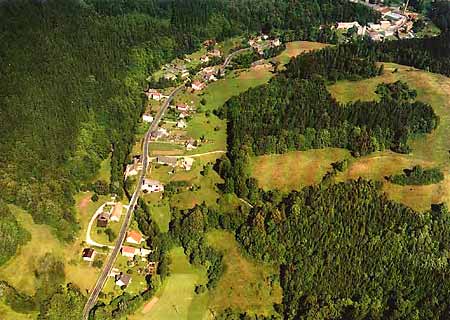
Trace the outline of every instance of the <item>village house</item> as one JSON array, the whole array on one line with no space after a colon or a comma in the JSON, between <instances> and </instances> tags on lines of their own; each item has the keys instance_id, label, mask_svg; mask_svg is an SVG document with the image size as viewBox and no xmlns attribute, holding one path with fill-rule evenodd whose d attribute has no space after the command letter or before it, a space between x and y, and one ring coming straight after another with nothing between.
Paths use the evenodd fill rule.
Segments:
<instances>
[{"instance_id":1,"label":"village house","mask_svg":"<svg viewBox=\"0 0 450 320\"><path fill-rule=\"evenodd\" d=\"M106 228L108 224L110 216L110 213L104 211L98 215L97 220L97 227Z\"/></svg>"},{"instance_id":2,"label":"village house","mask_svg":"<svg viewBox=\"0 0 450 320\"><path fill-rule=\"evenodd\" d=\"M188 113L184 111L183 111L179 113L178 118L180 119L184 119L188 117L189 117L189 113Z\"/></svg>"},{"instance_id":3,"label":"village house","mask_svg":"<svg viewBox=\"0 0 450 320\"><path fill-rule=\"evenodd\" d=\"M176 109L179 111L185 112L189 111L190 108L189 105L182 103L176 105Z\"/></svg>"},{"instance_id":4,"label":"village house","mask_svg":"<svg viewBox=\"0 0 450 320\"><path fill-rule=\"evenodd\" d=\"M130 258L134 258L134 257L136 253L136 249L132 247L128 246L122 246L121 251L122 256Z\"/></svg>"},{"instance_id":5,"label":"village house","mask_svg":"<svg viewBox=\"0 0 450 320\"><path fill-rule=\"evenodd\" d=\"M150 123L152 123L154 119L153 116L152 116L148 114L143 114L142 118L143 120L143 122Z\"/></svg>"},{"instance_id":6,"label":"village house","mask_svg":"<svg viewBox=\"0 0 450 320\"><path fill-rule=\"evenodd\" d=\"M204 73L204 77L203 75L204 80L209 82L213 82L218 80L216 76L216 72L215 71L211 71L211 72Z\"/></svg>"},{"instance_id":7,"label":"village house","mask_svg":"<svg viewBox=\"0 0 450 320\"><path fill-rule=\"evenodd\" d=\"M204 55L200 57L200 61L203 63L207 63L211 60L210 59L208 55Z\"/></svg>"},{"instance_id":8,"label":"village house","mask_svg":"<svg viewBox=\"0 0 450 320\"><path fill-rule=\"evenodd\" d=\"M131 276L127 274L121 273L120 274L115 276L115 284L120 287L125 287L129 285L130 282L131 284Z\"/></svg>"},{"instance_id":9,"label":"village house","mask_svg":"<svg viewBox=\"0 0 450 320\"><path fill-rule=\"evenodd\" d=\"M180 75L181 79L185 79L189 77L190 73L189 70L185 69L183 69L182 71L181 69Z\"/></svg>"},{"instance_id":10,"label":"village house","mask_svg":"<svg viewBox=\"0 0 450 320\"><path fill-rule=\"evenodd\" d=\"M282 43L281 42L279 38L277 38L271 41L271 46L273 47L277 47L281 46Z\"/></svg>"},{"instance_id":11,"label":"village house","mask_svg":"<svg viewBox=\"0 0 450 320\"><path fill-rule=\"evenodd\" d=\"M132 230L130 231L128 231L127 235L126 242L134 244L138 244L138 245L144 240L142 236L138 231Z\"/></svg>"},{"instance_id":12,"label":"village house","mask_svg":"<svg viewBox=\"0 0 450 320\"><path fill-rule=\"evenodd\" d=\"M192 89L196 91L200 91L204 89L206 86L206 84L197 80L196 80L192 82Z\"/></svg>"},{"instance_id":13,"label":"village house","mask_svg":"<svg viewBox=\"0 0 450 320\"><path fill-rule=\"evenodd\" d=\"M214 57L219 57L220 59L221 55L221 51L217 49L214 49L208 52L208 54L209 56Z\"/></svg>"},{"instance_id":14,"label":"village house","mask_svg":"<svg viewBox=\"0 0 450 320\"><path fill-rule=\"evenodd\" d=\"M146 92L146 96L150 99L152 99L158 101L162 99L163 97L162 93L155 89L150 89Z\"/></svg>"},{"instance_id":15,"label":"village house","mask_svg":"<svg viewBox=\"0 0 450 320\"><path fill-rule=\"evenodd\" d=\"M196 149L198 146L198 144L196 140L191 139L185 142L185 146L188 152L189 151Z\"/></svg>"},{"instance_id":16,"label":"village house","mask_svg":"<svg viewBox=\"0 0 450 320\"><path fill-rule=\"evenodd\" d=\"M121 204L123 203L117 202L114 207L114 208L110 217L110 221L115 222L119 222L122 214L123 205Z\"/></svg>"},{"instance_id":17,"label":"village house","mask_svg":"<svg viewBox=\"0 0 450 320\"><path fill-rule=\"evenodd\" d=\"M207 39L209 40L205 40L203 43L203 46L206 47L214 46L217 42L216 41L212 39Z\"/></svg>"},{"instance_id":18,"label":"village house","mask_svg":"<svg viewBox=\"0 0 450 320\"><path fill-rule=\"evenodd\" d=\"M381 15L385 15L388 14L392 12L392 9L391 9L387 7L379 7L376 9Z\"/></svg>"},{"instance_id":19,"label":"village house","mask_svg":"<svg viewBox=\"0 0 450 320\"><path fill-rule=\"evenodd\" d=\"M151 133L151 137L155 139L156 140L166 137L170 136L169 135L168 131L164 128L158 128L157 130Z\"/></svg>"},{"instance_id":20,"label":"village house","mask_svg":"<svg viewBox=\"0 0 450 320\"><path fill-rule=\"evenodd\" d=\"M117 268L112 268L108 275L110 277L115 277L120 274L120 270Z\"/></svg>"},{"instance_id":21,"label":"village house","mask_svg":"<svg viewBox=\"0 0 450 320\"><path fill-rule=\"evenodd\" d=\"M336 29L341 30L348 30L354 27L359 28L362 26L356 21L353 22L338 22L336 28Z\"/></svg>"},{"instance_id":22,"label":"village house","mask_svg":"<svg viewBox=\"0 0 450 320\"><path fill-rule=\"evenodd\" d=\"M94 260L96 253L94 249L90 248L84 248L82 252L82 257L84 261L91 262Z\"/></svg>"},{"instance_id":23,"label":"village house","mask_svg":"<svg viewBox=\"0 0 450 320\"><path fill-rule=\"evenodd\" d=\"M176 124L177 128L182 129L183 129L187 127L187 125L186 121L185 121L182 119L178 121L177 122Z\"/></svg>"},{"instance_id":24,"label":"village house","mask_svg":"<svg viewBox=\"0 0 450 320\"><path fill-rule=\"evenodd\" d=\"M152 253L152 250L143 248L140 248L138 253L137 254L142 257L144 258L148 256Z\"/></svg>"},{"instance_id":25,"label":"village house","mask_svg":"<svg viewBox=\"0 0 450 320\"><path fill-rule=\"evenodd\" d=\"M194 159L189 157L185 157L184 159L183 157L181 164L183 168L187 171L190 171L192 168L194 161Z\"/></svg>"},{"instance_id":26,"label":"village house","mask_svg":"<svg viewBox=\"0 0 450 320\"><path fill-rule=\"evenodd\" d=\"M160 182L156 180L146 179L144 179L142 183L142 188L141 188L144 193L147 193L160 192L164 191L164 185Z\"/></svg>"},{"instance_id":27,"label":"village house","mask_svg":"<svg viewBox=\"0 0 450 320\"><path fill-rule=\"evenodd\" d=\"M176 167L177 165L177 159L174 157L162 156L158 156L156 159L156 161L158 164L171 166L172 167Z\"/></svg>"},{"instance_id":28,"label":"village house","mask_svg":"<svg viewBox=\"0 0 450 320\"><path fill-rule=\"evenodd\" d=\"M137 175L140 170L142 170L142 163L141 158L140 156L136 156L134 157L133 158L133 162L132 164L128 164L125 171L125 180L128 176L132 176Z\"/></svg>"}]
</instances>

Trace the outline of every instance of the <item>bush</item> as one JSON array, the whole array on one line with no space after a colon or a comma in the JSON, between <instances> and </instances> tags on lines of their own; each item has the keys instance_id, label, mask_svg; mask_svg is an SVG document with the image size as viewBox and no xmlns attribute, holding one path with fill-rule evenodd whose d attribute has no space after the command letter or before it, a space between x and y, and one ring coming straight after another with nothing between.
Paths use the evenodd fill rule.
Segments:
<instances>
[{"instance_id":1,"label":"bush","mask_svg":"<svg viewBox=\"0 0 450 320\"><path fill-rule=\"evenodd\" d=\"M91 198L91 199L93 202L97 202L99 199L99 198L98 194L95 193Z\"/></svg>"}]
</instances>

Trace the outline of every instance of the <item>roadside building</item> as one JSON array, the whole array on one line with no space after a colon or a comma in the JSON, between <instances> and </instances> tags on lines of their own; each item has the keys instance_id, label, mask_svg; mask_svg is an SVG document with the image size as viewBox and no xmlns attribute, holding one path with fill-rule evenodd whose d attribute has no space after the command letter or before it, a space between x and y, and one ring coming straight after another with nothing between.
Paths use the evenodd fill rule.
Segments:
<instances>
[{"instance_id":1,"label":"roadside building","mask_svg":"<svg viewBox=\"0 0 450 320\"><path fill-rule=\"evenodd\" d=\"M169 136L169 135L168 131L164 128L159 127L156 131L155 131L151 133L151 137L155 139L156 140L164 138Z\"/></svg>"},{"instance_id":2,"label":"roadside building","mask_svg":"<svg viewBox=\"0 0 450 320\"><path fill-rule=\"evenodd\" d=\"M196 140L192 139L189 140L185 142L185 146L188 152L189 151L196 149L198 146L198 144Z\"/></svg>"},{"instance_id":3,"label":"roadside building","mask_svg":"<svg viewBox=\"0 0 450 320\"><path fill-rule=\"evenodd\" d=\"M192 89L196 91L200 91L204 89L206 86L206 84L197 80L196 80L192 82Z\"/></svg>"},{"instance_id":4,"label":"roadside building","mask_svg":"<svg viewBox=\"0 0 450 320\"><path fill-rule=\"evenodd\" d=\"M134 258L134 257L136 253L136 249L132 247L128 246L122 246L121 251L122 256L130 258Z\"/></svg>"},{"instance_id":5,"label":"roadside building","mask_svg":"<svg viewBox=\"0 0 450 320\"><path fill-rule=\"evenodd\" d=\"M359 28L362 26L356 21L353 22L338 22L336 26L336 29L341 30L348 30L354 27Z\"/></svg>"},{"instance_id":6,"label":"roadside building","mask_svg":"<svg viewBox=\"0 0 450 320\"><path fill-rule=\"evenodd\" d=\"M144 193L147 193L160 192L164 191L164 185L160 182L156 180L146 179L143 180L142 188L141 188Z\"/></svg>"},{"instance_id":7,"label":"roadside building","mask_svg":"<svg viewBox=\"0 0 450 320\"><path fill-rule=\"evenodd\" d=\"M156 159L156 161L158 164L171 166L172 167L176 167L177 165L177 159L174 157L162 156L158 156Z\"/></svg>"},{"instance_id":8,"label":"roadside building","mask_svg":"<svg viewBox=\"0 0 450 320\"><path fill-rule=\"evenodd\" d=\"M127 274L121 273L120 274L115 276L115 283L120 287L127 287L131 282L131 276Z\"/></svg>"},{"instance_id":9,"label":"roadside building","mask_svg":"<svg viewBox=\"0 0 450 320\"><path fill-rule=\"evenodd\" d=\"M110 217L110 221L115 222L119 222L122 214L123 205L121 204L123 203L117 202L114 207L114 208Z\"/></svg>"},{"instance_id":10,"label":"roadside building","mask_svg":"<svg viewBox=\"0 0 450 320\"><path fill-rule=\"evenodd\" d=\"M92 262L94 260L96 253L94 249L90 248L84 248L82 252L82 257L84 261Z\"/></svg>"},{"instance_id":11,"label":"roadside building","mask_svg":"<svg viewBox=\"0 0 450 320\"><path fill-rule=\"evenodd\" d=\"M143 114L142 118L143 120L143 122L150 123L152 123L154 119L153 116L152 116L148 114Z\"/></svg>"},{"instance_id":12,"label":"roadside building","mask_svg":"<svg viewBox=\"0 0 450 320\"><path fill-rule=\"evenodd\" d=\"M178 118L180 119L184 119L188 117L189 117L189 113L188 113L184 111L183 111L179 113Z\"/></svg>"},{"instance_id":13,"label":"roadside building","mask_svg":"<svg viewBox=\"0 0 450 320\"><path fill-rule=\"evenodd\" d=\"M143 166L140 156L139 157L135 157L133 158L133 162L132 164L128 164L125 171L125 180L128 176L132 176L137 175L140 170L142 170Z\"/></svg>"},{"instance_id":14,"label":"roadside building","mask_svg":"<svg viewBox=\"0 0 450 320\"><path fill-rule=\"evenodd\" d=\"M140 256L145 258L145 257L149 256L152 252L152 250L143 248L140 248L138 254Z\"/></svg>"},{"instance_id":15,"label":"roadside building","mask_svg":"<svg viewBox=\"0 0 450 320\"><path fill-rule=\"evenodd\" d=\"M207 63L211 60L210 59L208 55L203 55L200 59L201 62L203 63Z\"/></svg>"},{"instance_id":16,"label":"roadside building","mask_svg":"<svg viewBox=\"0 0 450 320\"><path fill-rule=\"evenodd\" d=\"M180 103L176 105L176 109L179 111L183 111L185 112L189 111L190 108L189 105L188 105L184 103Z\"/></svg>"},{"instance_id":17,"label":"roadside building","mask_svg":"<svg viewBox=\"0 0 450 320\"><path fill-rule=\"evenodd\" d=\"M138 231L132 230L130 231L128 231L127 235L126 242L134 244L139 244L144 240L142 236Z\"/></svg>"},{"instance_id":18,"label":"roadside building","mask_svg":"<svg viewBox=\"0 0 450 320\"><path fill-rule=\"evenodd\" d=\"M146 93L147 97L150 99L152 99L158 101L162 99L163 97L162 93L155 89L149 89Z\"/></svg>"},{"instance_id":19,"label":"roadside building","mask_svg":"<svg viewBox=\"0 0 450 320\"><path fill-rule=\"evenodd\" d=\"M208 54L209 56L214 57L218 57L220 58L222 56L221 51L217 49L214 49L208 52Z\"/></svg>"}]
</instances>

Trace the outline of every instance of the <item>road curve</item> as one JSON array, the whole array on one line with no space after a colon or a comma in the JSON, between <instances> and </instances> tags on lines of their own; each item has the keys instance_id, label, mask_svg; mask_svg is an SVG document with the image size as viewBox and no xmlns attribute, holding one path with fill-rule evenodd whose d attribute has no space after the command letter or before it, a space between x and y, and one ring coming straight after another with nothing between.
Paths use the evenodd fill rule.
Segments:
<instances>
[{"instance_id":1,"label":"road curve","mask_svg":"<svg viewBox=\"0 0 450 320\"><path fill-rule=\"evenodd\" d=\"M136 189L133 194L127 210L127 212L114 247L94 287L91 292L83 311L83 319L87 320L91 309L95 306L99 295L105 284L109 274L116 260L126 236L126 233L128 228L141 191L141 187L147 171L148 163L148 153L151 134L157 130L159 123L170 104L176 94L184 88L184 84L173 90L158 112L155 118L145 136L143 147L143 167Z\"/></svg>"},{"instance_id":2,"label":"road curve","mask_svg":"<svg viewBox=\"0 0 450 320\"><path fill-rule=\"evenodd\" d=\"M234 52L233 52L227 56L221 68L220 73L222 75L226 74L225 73L225 69L228 65L234 56L235 56L243 52L248 51L253 49L250 47L246 48L240 49Z\"/></svg>"}]
</instances>

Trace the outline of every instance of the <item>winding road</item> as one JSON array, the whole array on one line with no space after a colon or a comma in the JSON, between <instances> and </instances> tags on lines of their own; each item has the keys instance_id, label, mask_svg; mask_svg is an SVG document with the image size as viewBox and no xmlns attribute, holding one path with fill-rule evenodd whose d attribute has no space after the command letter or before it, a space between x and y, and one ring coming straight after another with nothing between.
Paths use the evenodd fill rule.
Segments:
<instances>
[{"instance_id":1,"label":"winding road","mask_svg":"<svg viewBox=\"0 0 450 320\"><path fill-rule=\"evenodd\" d=\"M126 236L126 233L128 228L138 200L142 184L146 174L149 160L148 157L149 144L151 136L158 128L158 124L169 106L174 96L185 87L184 84L171 92L168 98L160 109L146 134L143 146L143 167L136 189L133 194L127 210L127 212L114 247L94 287L91 292L83 311L83 319L87 320L91 309L95 306L99 295L105 284L109 274L116 260Z\"/></svg>"},{"instance_id":2,"label":"winding road","mask_svg":"<svg viewBox=\"0 0 450 320\"><path fill-rule=\"evenodd\" d=\"M125 239L127 231L137 203L141 189L142 183L145 178L149 162L149 144L152 133L156 131L161 120L175 95L185 87L185 83L172 91L158 112L146 133L143 145L143 168L140 175L136 189L133 194L130 201L125 218L122 225L114 247L99 277L94 287L91 291L87 302L83 310L83 319L87 320L90 312L97 302L99 294L103 288L120 251L122 245ZM228 55L223 64L220 71L222 75L225 73L225 69L233 57L252 48L245 48L236 51Z\"/></svg>"}]
</instances>

